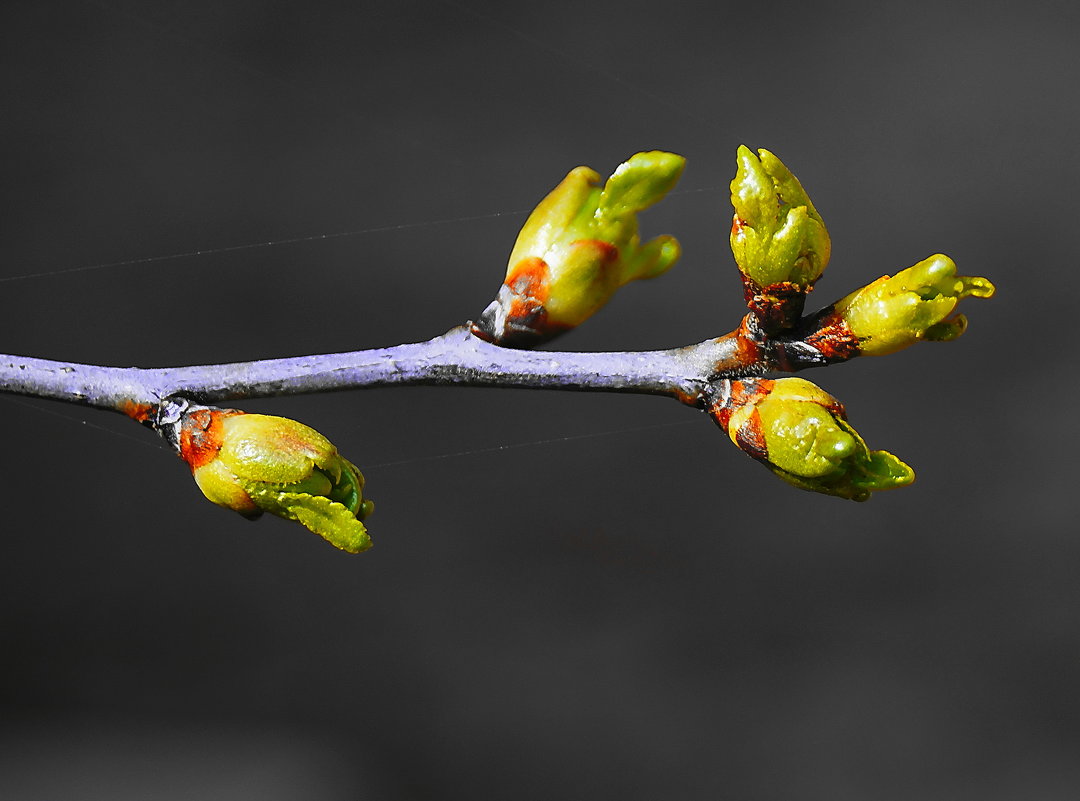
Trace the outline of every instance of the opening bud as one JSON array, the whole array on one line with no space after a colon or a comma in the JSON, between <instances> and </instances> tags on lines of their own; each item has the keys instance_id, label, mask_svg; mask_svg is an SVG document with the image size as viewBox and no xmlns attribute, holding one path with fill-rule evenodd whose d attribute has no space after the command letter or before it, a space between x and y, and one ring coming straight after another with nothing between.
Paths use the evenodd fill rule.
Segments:
<instances>
[{"instance_id":1,"label":"opening bud","mask_svg":"<svg viewBox=\"0 0 1080 801\"><path fill-rule=\"evenodd\" d=\"M364 478L358 469L339 454L335 447L317 431L291 419L185 403L173 420L158 425L166 439L172 442L191 469L198 487L210 501L254 520L266 512L299 523L340 549L355 554L372 546L363 521L373 510L373 501L363 499Z\"/></svg>"},{"instance_id":2,"label":"opening bud","mask_svg":"<svg viewBox=\"0 0 1080 801\"><path fill-rule=\"evenodd\" d=\"M858 341L859 354L864 355L885 355L905 348L920 340L947 341L957 338L966 330L967 320L962 314L953 314L960 300L966 297L990 298L996 289L988 279L980 277L958 276L954 261L943 254L936 254L893 276L884 276L846 296L835 304L829 318L835 323L842 323Z\"/></svg>"},{"instance_id":3,"label":"opening bud","mask_svg":"<svg viewBox=\"0 0 1080 801\"><path fill-rule=\"evenodd\" d=\"M532 212L519 234L509 259L507 274L497 296L472 326L473 333L499 345L530 348L582 323L609 301L617 290L630 281L655 277L672 267L682 253L674 237L663 236L641 243L636 214L659 201L676 185L685 164L684 157L660 151L638 153L619 166L602 187L599 174L585 166L575 168Z\"/></svg>"},{"instance_id":4,"label":"opening bud","mask_svg":"<svg viewBox=\"0 0 1080 801\"><path fill-rule=\"evenodd\" d=\"M865 442L848 423L843 405L819 387L801 378L751 379L730 382L730 389L712 405L710 414L739 448L766 466L778 477L799 488L858 501L868 500L873 492L908 485L915 479L910 467L887 451L870 451Z\"/></svg>"}]
</instances>

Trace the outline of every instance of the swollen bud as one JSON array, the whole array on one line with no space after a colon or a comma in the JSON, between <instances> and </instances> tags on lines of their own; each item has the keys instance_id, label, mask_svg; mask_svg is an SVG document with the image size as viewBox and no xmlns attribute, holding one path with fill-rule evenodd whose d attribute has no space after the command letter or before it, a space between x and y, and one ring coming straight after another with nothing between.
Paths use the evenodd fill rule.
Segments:
<instances>
[{"instance_id":1,"label":"swollen bud","mask_svg":"<svg viewBox=\"0 0 1080 801\"><path fill-rule=\"evenodd\" d=\"M735 210L730 238L732 252L742 275L746 302L766 333L772 335L791 328L801 316L805 298L828 264L831 250L831 242L823 221L800 183L779 159L766 149L759 150L757 157L748 147L740 146L737 153L737 173L731 184L731 201Z\"/></svg>"},{"instance_id":2,"label":"swollen bud","mask_svg":"<svg viewBox=\"0 0 1080 801\"><path fill-rule=\"evenodd\" d=\"M858 501L868 500L872 492L909 485L915 478L912 469L887 451L869 451L865 442L848 423L843 406L833 397L812 383L800 378L750 379L730 382L730 389L714 403L709 412L739 448L763 464L782 479L799 488Z\"/></svg>"},{"instance_id":3,"label":"swollen bud","mask_svg":"<svg viewBox=\"0 0 1080 801\"><path fill-rule=\"evenodd\" d=\"M676 239L666 235L641 243L635 214L658 202L674 187L682 172L686 159L671 153L655 151L636 154L617 168L601 188L599 174L586 167L577 167L534 209L520 232L509 259L507 274L497 296L472 326L473 333L498 345L527 348L544 342L582 323L609 301L617 290L630 281L658 276L674 265L681 252Z\"/></svg>"},{"instance_id":4,"label":"swollen bud","mask_svg":"<svg viewBox=\"0 0 1080 801\"><path fill-rule=\"evenodd\" d=\"M858 350L861 355L885 355L905 348L920 340L949 341L961 335L966 328L966 318L960 314L951 316L960 300L966 297L990 298L996 289L988 279L980 277L957 276L955 263L947 256L936 254L891 277L884 276L848 295L836 303L828 317L833 323L842 323L858 341Z\"/></svg>"},{"instance_id":5,"label":"swollen bud","mask_svg":"<svg viewBox=\"0 0 1080 801\"><path fill-rule=\"evenodd\" d=\"M253 520L265 512L300 523L338 548L354 554L372 546L363 521L372 511L374 503L363 498L364 477L327 439L313 429L291 419L190 404L166 402L164 419L159 420L157 428L174 445L191 469L198 487L209 500Z\"/></svg>"}]
</instances>

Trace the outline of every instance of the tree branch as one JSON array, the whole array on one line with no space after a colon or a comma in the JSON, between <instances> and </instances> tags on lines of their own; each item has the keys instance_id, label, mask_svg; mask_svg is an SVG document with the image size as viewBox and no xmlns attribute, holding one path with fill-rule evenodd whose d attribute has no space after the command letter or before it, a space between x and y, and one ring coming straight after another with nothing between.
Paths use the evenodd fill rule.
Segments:
<instances>
[{"instance_id":1,"label":"tree branch","mask_svg":"<svg viewBox=\"0 0 1080 801\"><path fill-rule=\"evenodd\" d=\"M655 351L594 353L520 350L497 346L480 339L462 325L428 341L360 351L212 365L163 368L111 367L0 354L0 391L59 400L133 415L133 408L156 404L170 396L182 396L200 403L406 384L479 386L623 392L666 395L700 406L710 384L720 379L762 374L778 366L774 349L752 343L743 328L728 335L682 348Z\"/></svg>"}]
</instances>

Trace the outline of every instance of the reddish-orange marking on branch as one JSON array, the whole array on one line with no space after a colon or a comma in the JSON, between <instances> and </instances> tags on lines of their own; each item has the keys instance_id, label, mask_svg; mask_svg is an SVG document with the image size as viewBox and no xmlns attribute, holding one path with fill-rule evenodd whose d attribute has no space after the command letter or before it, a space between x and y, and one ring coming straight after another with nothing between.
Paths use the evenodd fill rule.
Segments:
<instances>
[{"instance_id":1,"label":"reddish-orange marking on branch","mask_svg":"<svg viewBox=\"0 0 1080 801\"><path fill-rule=\"evenodd\" d=\"M146 423L155 412L156 406L152 404L144 403L139 403L129 400L125 400L119 404L119 411L135 421L142 423Z\"/></svg>"}]
</instances>

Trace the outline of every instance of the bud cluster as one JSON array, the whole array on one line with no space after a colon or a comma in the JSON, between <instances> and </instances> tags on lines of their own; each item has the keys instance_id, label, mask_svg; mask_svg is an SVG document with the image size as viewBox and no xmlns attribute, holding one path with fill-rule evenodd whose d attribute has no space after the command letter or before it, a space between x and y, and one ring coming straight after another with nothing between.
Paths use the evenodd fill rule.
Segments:
<instances>
[{"instance_id":1,"label":"bud cluster","mask_svg":"<svg viewBox=\"0 0 1080 801\"><path fill-rule=\"evenodd\" d=\"M701 372L671 393L690 405L704 406L732 442L783 480L800 489L865 502L873 492L905 486L915 479L911 468L888 451L872 450L848 422L844 406L823 389L801 378L746 377L843 361L857 355L887 355L922 340L949 341L964 333L967 319L955 309L965 297L989 298L995 287L985 278L958 275L952 259L938 253L893 276L881 277L813 315L803 317L804 302L830 261L831 241L825 224L801 183L773 153L740 146L730 197L734 210L729 242L742 279L748 313L732 334L683 349L654 352L680 365L702 361ZM585 322L630 281L655 277L670 269L681 255L679 243L668 235L641 242L636 215L668 195L681 176L686 160L672 153L653 151L634 154L605 181L587 166L574 169L534 208L517 237L498 296L467 330L499 348L533 348ZM120 410L162 432L188 464L201 491L211 501L253 519L265 512L298 522L344 551L356 553L372 545L363 522L374 506L363 497L364 477L321 433L290 419L198 405L172 396L159 404L128 404ZM630 381L618 371L604 388L625 388ZM461 328L473 349L478 344Z\"/></svg>"}]
</instances>

